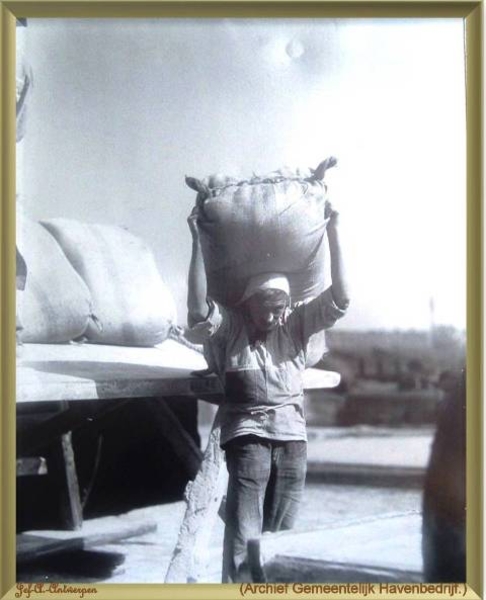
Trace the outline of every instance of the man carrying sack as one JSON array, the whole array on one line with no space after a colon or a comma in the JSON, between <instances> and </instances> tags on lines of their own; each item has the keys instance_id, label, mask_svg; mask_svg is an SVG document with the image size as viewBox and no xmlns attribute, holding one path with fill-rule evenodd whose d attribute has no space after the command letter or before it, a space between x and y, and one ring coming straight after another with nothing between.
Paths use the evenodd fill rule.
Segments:
<instances>
[{"instance_id":1,"label":"man carrying sack","mask_svg":"<svg viewBox=\"0 0 486 600\"><path fill-rule=\"evenodd\" d=\"M315 220L317 208L321 207L322 239L327 226L332 284L291 310L292 281L302 285L302 277L294 278L295 272L259 272L247 277L246 286L236 302L224 304L217 296L219 292L230 298L227 281L218 282L213 273L212 293L208 293L207 273L212 268L208 261L215 246L206 240L206 252L200 242L207 213L205 203L218 196L207 184L191 179L191 186L199 191L196 206L188 220L193 239L193 248L189 273L188 306L188 321L191 339L204 344L206 359L221 379L225 392L225 399L220 409L221 427L221 447L225 452L229 478L227 495L223 560L223 583L250 581L247 559L247 542L264 532L290 529L294 524L304 488L306 469L307 443L302 376L306 366L309 343L313 335L330 327L345 314L349 301L339 236L339 216L322 194L318 196L312 187L326 171L318 167L311 178L292 178L289 206L284 205L287 199L275 186L282 184L289 190L287 179L277 177L244 184L261 188L242 192L263 204L263 209L287 212L303 198ZM259 217L251 223L253 240L249 250L255 255L246 257L249 266L269 265L268 259L285 267L278 249L274 252L268 247L268 216L258 205ZM315 260L323 240L319 239L310 250L309 263ZM222 207L220 212L238 220L237 207ZM279 224L278 236L287 236L280 212L273 219ZM241 187L242 183L223 182L223 194L234 185ZM294 248L282 243L281 248L288 255ZM304 196L297 198L295 182L301 187ZM310 186L312 195L309 205L306 195ZM218 267L220 275L226 267L222 262ZM234 282L238 275L232 272ZM317 230L314 222L312 232ZM316 279L315 271L310 275Z\"/></svg>"}]
</instances>

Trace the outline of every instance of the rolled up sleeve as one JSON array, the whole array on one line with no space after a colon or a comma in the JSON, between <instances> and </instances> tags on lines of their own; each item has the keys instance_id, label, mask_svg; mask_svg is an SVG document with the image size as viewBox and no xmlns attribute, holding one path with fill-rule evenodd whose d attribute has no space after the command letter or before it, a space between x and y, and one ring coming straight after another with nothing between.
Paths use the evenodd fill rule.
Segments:
<instances>
[{"instance_id":1,"label":"rolled up sleeve","mask_svg":"<svg viewBox=\"0 0 486 600\"><path fill-rule=\"evenodd\" d=\"M334 300L331 288L327 288L324 292L309 302L299 306L294 310L289 319L293 321L292 326L297 328L304 342L308 340L312 334L332 327L338 319L342 318L346 313L346 309L340 308Z\"/></svg>"},{"instance_id":2,"label":"rolled up sleeve","mask_svg":"<svg viewBox=\"0 0 486 600\"><path fill-rule=\"evenodd\" d=\"M224 328L226 320L226 313L225 309L213 300L208 298L209 313L207 317L204 321L197 322L187 327L185 336L188 340L196 344L202 344L209 339L213 337Z\"/></svg>"}]
</instances>

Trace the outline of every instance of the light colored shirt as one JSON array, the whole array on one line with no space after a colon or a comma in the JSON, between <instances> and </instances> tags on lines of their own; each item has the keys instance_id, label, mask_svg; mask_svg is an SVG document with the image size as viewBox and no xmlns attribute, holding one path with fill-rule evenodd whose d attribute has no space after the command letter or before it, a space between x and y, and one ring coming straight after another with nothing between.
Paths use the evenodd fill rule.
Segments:
<instances>
[{"instance_id":1,"label":"light colored shirt","mask_svg":"<svg viewBox=\"0 0 486 600\"><path fill-rule=\"evenodd\" d=\"M225 393L225 399L220 409L221 425L221 445L238 436L251 434L279 441L307 440L304 407L303 372L306 367L311 340L317 333L333 326L337 319L344 315L345 311L337 306L333 299L331 287L316 298L295 308L280 325L268 332L262 340L252 343L252 325L242 311L227 309L211 300L209 315L205 321L196 323L190 330L191 339L204 345L204 353L209 366L220 377Z\"/></svg>"}]
</instances>

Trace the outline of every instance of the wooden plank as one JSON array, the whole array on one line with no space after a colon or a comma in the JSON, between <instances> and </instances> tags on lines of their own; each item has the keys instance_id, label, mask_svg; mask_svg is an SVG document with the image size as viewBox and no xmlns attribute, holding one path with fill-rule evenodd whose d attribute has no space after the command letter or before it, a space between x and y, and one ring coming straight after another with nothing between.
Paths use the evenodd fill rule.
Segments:
<instances>
[{"instance_id":1,"label":"wooden plank","mask_svg":"<svg viewBox=\"0 0 486 600\"><path fill-rule=\"evenodd\" d=\"M222 499L227 487L227 473L223 452L220 447L220 424L218 411L215 417L207 446L200 469L194 481L189 483L186 489L186 500L187 506L171 561L169 565L165 579L165 583L192 583L203 580L207 565L209 541Z\"/></svg>"},{"instance_id":2,"label":"wooden plank","mask_svg":"<svg viewBox=\"0 0 486 600\"><path fill-rule=\"evenodd\" d=\"M62 453L64 460L64 470L67 498L65 495L65 504L66 502L65 512L68 516L66 520L70 523L73 529L81 529L83 518L79 487L74 453L72 445L72 432L67 432L61 436Z\"/></svg>"},{"instance_id":3,"label":"wooden plank","mask_svg":"<svg viewBox=\"0 0 486 600\"><path fill-rule=\"evenodd\" d=\"M340 462L308 461L306 481L336 484L345 484L384 487L416 488L421 489L425 478L425 468L407 466L358 464Z\"/></svg>"},{"instance_id":4,"label":"wooden plank","mask_svg":"<svg viewBox=\"0 0 486 600\"><path fill-rule=\"evenodd\" d=\"M277 556L262 566L263 578L252 580L256 582L270 582L289 583L298 581L308 583L383 583L392 582L401 583L405 582L412 583L423 581L422 573L418 571L372 567L368 565L354 564L343 564L326 561L308 559L301 557ZM256 574L261 577L259 569Z\"/></svg>"},{"instance_id":5,"label":"wooden plank","mask_svg":"<svg viewBox=\"0 0 486 600\"><path fill-rule=\"evenodd\" d=\"M218 379L214 376L203 378L194 377L191 372L207 368L206 362L201 354L173 340L168 340L153 348L120 347L91 344L24 344L22 358L17 365L17 392L16 399L18 403L63 400L73 401L138 397L160 397L165 396L217 394L222 392Z\"/></svg>"},{"instance_id":6,"label":"wooden plank","mask_svg":"<svg viewBox=\"0 0 486 600\"><path fill-rule=\"evenodd\" d=\"M17 427L21 429L28 429L30 426L37 425L43 421L50 419L66 409L66 402L41 402L39 403L24 403L16 405L17 419Z\"/></svg>"},{"instance_id":7,"label":"wooden plank","mask_svg":"<svg viewBox=\"0 0 486 600\"><path fill-rule=\"evenodd\" d=\"M304 390L323 389L328 389L336 387L339 385L341 378L340 374L336 372L321 369L309 368L304 371L303 378Z\"/></svg>"},{"instance_id":8,"label":"wooden plank","mask_svg":"<svg viewBox=\"0 0 486 600\"><path fill-rule=\"evenodd\" d=\"M27 457L25 458L20 458L16 460L16 476L18 477L22 476L45 475L47 474L47 465L46 461L44 457Z\"/></svg>"},{"instance_id":9,"label":"wooden plank","mask_svg":"<svg viewBox=\"0 0 486 600\"><path fill-rule=\"evenodd\" d=\"M205 379L188 376L181 377L181 373L164 371L164 378L161 372L158 377L149 376L145 379L117 379L115 374L112 379L106 379L98 382L73 380L60 382L45 376L38 378L35 383L25 382L17 387L17 402L47 402L59 400L65 400L71 402L89 400L175 396L190 396L203 398L207 394L211 398L222 393L217 377L212 376ZM18 374L22 379L22 373Z\"/></svg>"},{"instance_id":10,"label":"wooden plank","mask_svg":"<svg viewBox=\"0 0 486 600\"><path fill-rule=\"evenodd\" d=\"M277 581L286 581L286 567L292 574L288 577L293 577L297 568L303 569L309 581L317 581L327 573L326 577L332 577L321 581L338 581L332 578L338 575L352 577L367 577L366 573L387 572L389 577L401 576L414 577L413 581L420 581L422 569L421 544L421 514L416 513L395 514L337 524L332 524L310 531L295 531L266 534L249 542L249 559L252 575L256 580L275 581L274 577L284 578ZM312 579L312 569L316 570L316 579ZM299 577L299 581L305 580Z\"/></svg>"},{"instance_id":11,"label":"wooden plank","mask_svg":"<svg viewBox=\"0 0 486 600\"><path fill-rule=\"evenodd\" d=\"M97 534L91 534L84 539L84 549L90 549L99 546L107 545L113 543L132 537L139 537L153 532L157 530L157 523L153 522L147 522L131 526L127 526L116 531L110 532L101 532Z\"/></svg>"},{"instance_id":12,"label":"wooden plank","mask_svg":"<svg viewBox=\"0 0 486 600\"><path fill-rule=\"evenodd\" d=\"M218 404L223 391L218 378L214 375L199 378L192 373L208 368L202 354L174 340L168 340L153 348L122 347L91 344L24 344L22 359L17 362L17 403L65 400L69 401L174 396L187 396L208 397L208 401ZM338 373L309 368L304 374L304 389L322 389L333 387L339 383Z\"/></svg>"},{"instance_id":13,"label":"wooden plank","mask_svg":"<svg viewBox=\"0 0 486 600\"><path fill-rule=\"evenodd\" d=\"M59 504L59 512L63 527L70 530L77 530L81 528L82 524L82 510L79 491L74 454L72 447L71 433L67 432L55 440L52 446L48 461L49 476L55 486L59 490L57 496Z\"/></svg>"},{"instance_id":14,"label":"wooden plank","mask_svg":"<svg viewBox=\"0 0 486 600\"><path fill-rule=\"evenodd\" d=\"M17 562L20 563L32 560L48 555L64 552L69 552L81 550L89 550L95 547L111 544L132 537L141 536L156 530L158 525L154 522L144 522L136 524L122 526L118 523L116 528L103 531L103 524L99 524L100 532L83 534L71 532L49 531L21 533L17 535Z\"/></svg>"},{"instance_id":15,"label":"wooden plank","mask_svg":"<svg viewBox=\"0 0 486 600\"><path fill-rule=\"evenodd\" d=\"M23 533L17 535L16 544L17 542L17 563L20 564L24 562L34 560L46 556L63 552L75 551L84 549L83 537L76 537L69 539L59 539Z\"/></svg>"}]
</instances>

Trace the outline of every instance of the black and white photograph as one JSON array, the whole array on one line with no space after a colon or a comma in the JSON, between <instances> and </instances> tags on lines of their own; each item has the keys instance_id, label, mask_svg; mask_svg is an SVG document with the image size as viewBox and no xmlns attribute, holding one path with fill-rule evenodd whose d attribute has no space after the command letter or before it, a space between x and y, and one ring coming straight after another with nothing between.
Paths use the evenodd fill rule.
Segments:
<instances>
[{"instance_id":1,"label":"black and white photograph","mask_svg":"<svg viewBox=\"0 0 486 600\"><path fill-rule=\"evenodd\" d=\"M320 591L356 592L352 584L428 584L427 591L461 595L466 579L466 481L467 163L465 22L463 18L64 18L28 17L16 22L16 584L43 583L46 589L63 584L322 584Z\"/></svg>"}]
</instances>

